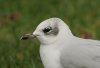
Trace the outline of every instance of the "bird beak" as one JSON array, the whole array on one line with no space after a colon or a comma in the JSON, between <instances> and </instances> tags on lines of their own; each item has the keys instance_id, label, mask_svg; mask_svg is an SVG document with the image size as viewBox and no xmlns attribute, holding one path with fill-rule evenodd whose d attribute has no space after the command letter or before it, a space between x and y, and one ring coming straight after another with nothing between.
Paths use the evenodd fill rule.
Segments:
<instances>
[{"instance_id":1,"label":"bird beak","mask_svg":"<svg viewBox=\"0 0 100 68\"><path fill-rule=\"evenodd\" d=\"M28 33L30 34L26 34L21 37L20 40L25 40L33 38L37 37L36 36L32 34L34 33Z\"/></svg>"}]
</instances>

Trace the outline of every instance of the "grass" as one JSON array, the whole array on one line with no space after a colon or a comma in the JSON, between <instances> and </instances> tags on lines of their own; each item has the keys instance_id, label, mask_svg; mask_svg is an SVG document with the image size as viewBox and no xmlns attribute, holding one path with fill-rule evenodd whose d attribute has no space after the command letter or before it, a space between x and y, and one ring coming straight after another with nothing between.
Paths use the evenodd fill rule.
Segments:
<instances>
[{"instance_id":1,"label":"grass","mask_svg":"<svg viewBox=\"0 0 100 68\"><path fill-rule=\"evenodd\" d=\"M58 17L62 19L68 24L74 35L85 38L91 38L100 40L100 4L100 0L61 0L63 1L57 0L20 0L0 0L0 68L43 68L39 55L39 43L37 39L33 40L24 41L20 41L19 39L21 36L21 35L34 31L37 25L44 20L53 17Z\"/></svg>"}]
</instances>

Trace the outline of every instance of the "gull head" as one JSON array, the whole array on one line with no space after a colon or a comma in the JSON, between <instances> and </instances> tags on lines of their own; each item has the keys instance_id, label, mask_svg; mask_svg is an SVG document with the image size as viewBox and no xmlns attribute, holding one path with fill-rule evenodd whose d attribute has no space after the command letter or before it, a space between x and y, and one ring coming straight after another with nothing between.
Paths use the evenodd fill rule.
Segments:
<instances>
[{"instance_id":1,"label":"gull head","mask_svg":"<svg viewBox=\"0 0 100 68\"><path fill-rule=\"evenodd\" d=\"M68 37L72 36L72 34L69 28L64 22L65 21L63 21L59 18L52 18L48 19L42 22L38 25L36 29L33 33L27 34L21 37L22 41L23 40L29 39L33 37L37 37L41 44L46 45L51 44L57 42L59 42L59 39L61 42L61 39L70 38Z\"/></svg>"}]
</instances>

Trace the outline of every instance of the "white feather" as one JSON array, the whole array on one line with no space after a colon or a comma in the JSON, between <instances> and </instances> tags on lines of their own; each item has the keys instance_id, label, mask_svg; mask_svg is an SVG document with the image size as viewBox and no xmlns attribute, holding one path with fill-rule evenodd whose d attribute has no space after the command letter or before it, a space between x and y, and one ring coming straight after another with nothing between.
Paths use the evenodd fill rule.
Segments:
<instances>
[{"instance_id":1,"label":"white feather","mask_svg":"<svg viewBox=\"0 0 100 68\"><path fill-rule=\"evenodd\" d=\"M43 64L45 68L100 68L100 41L88 39L84 39L73 36L73 35L70 30L69 28L61 19L57 18L52 18L48 19L40 23L39 25L33 33L33 35L38 35L37 37L40 41L41 45L40 46L40 54ZM42 30L43 28L50 26L53 28L53 27L57 27L59 30L58 34L56 35L58 36L53 36L45 35Z\"/></svg>"}]
</instances>

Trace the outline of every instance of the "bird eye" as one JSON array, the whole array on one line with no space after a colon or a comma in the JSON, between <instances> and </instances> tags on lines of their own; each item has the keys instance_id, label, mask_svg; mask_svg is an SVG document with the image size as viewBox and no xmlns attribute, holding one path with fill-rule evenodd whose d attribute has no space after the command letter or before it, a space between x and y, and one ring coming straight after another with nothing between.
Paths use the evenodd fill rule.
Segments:
<instances>
[{"instance_id":1,"label":"bird eye","mask_svg":"<svg viewBox=\"0 0 100 68\"><path fill-rule=\"evenodd\" d=\"M42 32L47 33L53 29L51 27L47 27L42 30L44 31Z\"/></svg>"}]
</instances>

